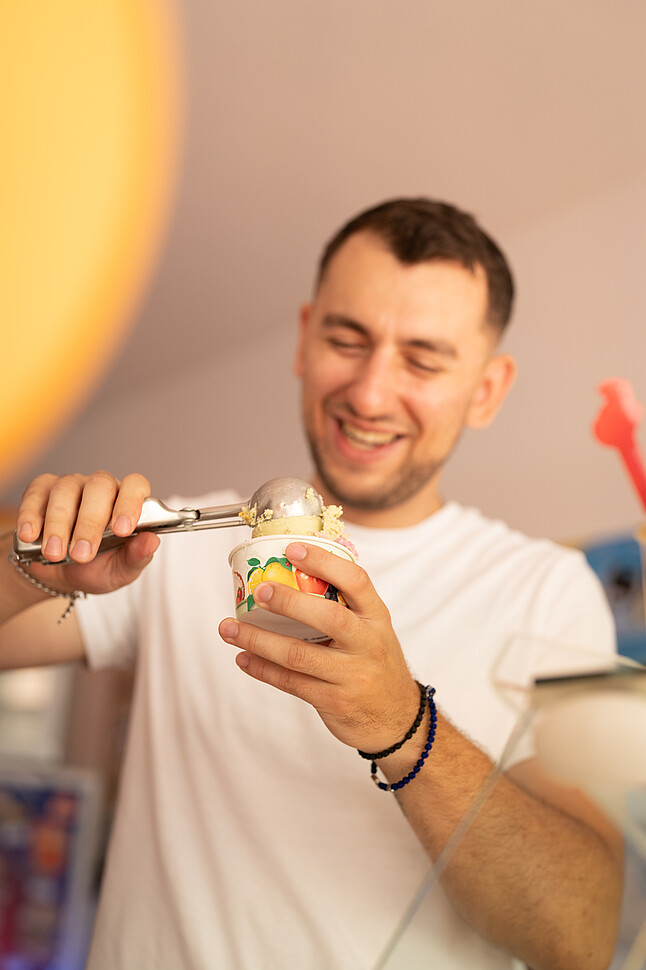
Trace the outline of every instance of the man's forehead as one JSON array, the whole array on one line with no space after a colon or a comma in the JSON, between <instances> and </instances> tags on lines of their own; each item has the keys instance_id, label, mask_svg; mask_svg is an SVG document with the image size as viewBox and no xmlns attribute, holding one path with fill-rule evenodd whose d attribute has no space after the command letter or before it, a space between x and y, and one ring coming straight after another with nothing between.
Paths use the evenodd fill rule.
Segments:
<instances>
[{"instance_id":1,"label":"man's forehead","mask_svg":"<svg viewBox=\"0 0 646 970\"><path fill-rule=\"evenodd\" d=\"M405 329L410 339L433 336L432 331L458 325L482 328L486 322L488 306L486 274L479 264L472 270L453 260L433 260L412 264L402 264L387 248L384 242L371 233L360 233L349 238L331 260L315 298L315 308L320 319L336 315L339 319L344 317L368 328L383 327Z\"/></svg>"}]
</instances>

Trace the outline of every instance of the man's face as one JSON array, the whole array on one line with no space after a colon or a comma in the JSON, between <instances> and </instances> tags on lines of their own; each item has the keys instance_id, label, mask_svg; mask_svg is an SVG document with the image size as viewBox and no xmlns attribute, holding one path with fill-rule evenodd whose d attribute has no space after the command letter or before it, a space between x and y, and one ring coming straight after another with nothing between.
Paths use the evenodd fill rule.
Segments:
<instances>
[{"instance_id":1,"label":"man's face","mask_svg":"<svg viewBox=\"0 0 646 970\"><path fill-rule=\"evenodd\" d=\"M480 266L473 272L452 261L432 261L409 266L401 264L376 235L362 232L349 238L331 260L312 305L303 309L296 372L301 378L305 427L324 491L347 508L366 511L407 509L420 518L440 505L437 489L439 471L453 448L463 427L487 425L500 402L493 399L492 374L496 333L486 324L487 280Z\"/></svg>"}]
</instances>

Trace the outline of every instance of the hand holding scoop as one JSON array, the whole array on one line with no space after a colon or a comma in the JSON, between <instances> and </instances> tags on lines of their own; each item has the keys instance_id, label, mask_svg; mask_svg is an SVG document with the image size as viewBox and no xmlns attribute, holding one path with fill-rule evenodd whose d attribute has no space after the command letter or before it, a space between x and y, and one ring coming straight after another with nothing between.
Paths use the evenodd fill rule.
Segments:
<instances>
[{"instance_id":1,"label":"hand holding scoop","mask_svg":"<svg viewBox=\"0 0 646 970\"><path fill-rule=\"evenodd\" d=\"M631 384L627 379L611 378L601 383L598 388L605 400L593 426L593 432L599 443L618 449L628 471L631 480L645 508L646 508L646 471L635 437L635 433L643 414L643 407L636 398Z\"/></svg>"},{"instance_id":2,"label":"hand holding scoop","mask_svg":"<svg viewBox=\"0 0 646 970\"><path fill-rule=\"evenodd\" d=\"M134 532L151 532L160 534L196 531L206 529L213 529L250 524L241 515L244 506L240 503L199 509L186 508L178 510L172 509L156 498L150 497L144 500L142 512ZM274 516L287 518L321 514L324 501L308 482L295 478L275 478L261 485L254 493L247 504L262 516L268 512ZM21 541L14 531L13 555L16 561L22 563L33 561L49 563L42 553L42 535L34 542ZM107 527L99 547L99 553L121 545L126 541L125 537L115 535ZM74 562L68 555L58 565Z\"/></svg>"}]
</instances>

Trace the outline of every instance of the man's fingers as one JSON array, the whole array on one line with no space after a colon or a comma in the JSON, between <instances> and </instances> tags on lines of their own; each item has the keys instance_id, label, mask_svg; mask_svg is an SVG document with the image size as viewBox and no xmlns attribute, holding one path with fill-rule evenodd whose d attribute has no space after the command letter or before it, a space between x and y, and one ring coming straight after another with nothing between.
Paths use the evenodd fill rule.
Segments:
<instances>
[{"instance_id":1,"label":"man's fingers","mask_svg":"<svg viewBox=\"0 0 646 970\"><path fill-rule=\"evenodd\" d=\"M77 516L70 543L70 555L76 561L81 563L90 561L96 554L107 523L110 518L119 486L118 480L108 472L99 471L87 477L81 496Z\"/></svg>"},{"instance_id":2,"label":"man's fingers","mask_svg":"<svg viewBox=\"0 0 646 970\"><path fill-rule=\"evenodd\" d=\"M127 475L123 478L110 520L110 528L117 535L122 536L129 535L136 526L140 517L144 500L150 496L151 490L149 481L142 475L135 473Z\"/></svg>"},{"instance_id":3,"label":"man's fingers","mask_svg":"<svg viewBox=\"0 0 646 970\"><path fill-rule=\"evenodd\" d=\"M324 703L330 689L324 682L298 672L283 667L279 664L249 652L242 652L236 656L236 663L252 678L309 703L316 708Z\"/></svg>"},{"instance_id":4,"label":"man's fingers","mask_svg":"<svg viewBox=\"0 0 646 970\"><path fill-rule=\"evenodd\" d=\"M133 581L145 567L149 564L161 541L158 535L151 533L140 533L126 541L123 547L115 550L115 561L118 565L119 574L118 579L119 585L125 585Z\"/></svg>"},{"instance_id":5,"label":"man's fingers","mask_svg":"<svg viewBox=\"0 0 646 970\"><path fill-rule=\"evenodd\" d=\"M35 541L42 531L44 519L51 488L57 477L52 474L42 474L33 480L25 490L21 502L16 521L16 529L19 537L22 541L29 542Z\"/></svg>"},{"instance_id":6,"label":"man's fingers","mask_svg":"<svg viewBox=\"0 0 646 970\"><path fill-rule=\"evenodd\" d=\"M149 481L140 475L129 475L121 482L109 472L99 471L89 476L73 474L58 477L50 474L41 475L33 480L25 491L17 517L16 530L23 541L34 542L41 536L42 554L49 564L31 563L34 578L58 590L81 590L88 593L106 593L132 582L149 563L160 542L159 537L151 532L130 536L140 518L143 501L150 493ZM115 523L115 534L124 537L124 543L96 557L105 530L111 521ZM61 564L68 554L68 547L72 563Z\"/></svg>"},{"instance_id":7,"label":"man's fingers","mask_svg":"<svg viewBox=\"0 0 646 970\"><path fill-rule=\"evenodd\" d=\"M128 475L120 482L108 472L99 471L90 476L85 483L75 526L70 545L70 555L78 562L88 562L96 555L104 532L110 521L113 533L123 537L130 535L138 522L144 500L150 493L150 484L142 475L134 474Z\"/></svg>"},{"instance_id":8,"label":"man's fingers","mask_svg":"<svg viewBox=\"0 0 646 970\"><path fill-rule=\"evenodd\" d=\"M260 583L255 589L253 595L258 606L278 615L285 616L317 629L334 641L343 649L347 653L354 653L363 649L367 629L362 625L364 621L357 616L345 605L323 597L301 592L278 582L265 582Z\"/></svg>"},{"instance_id":9,"label":"man's fingers","mask_svg":"<svg viewBox=\"0 0 646 970\"><path fill-rule=\"evenodd\" d=\"M151 533L140 533L125 541L123 545L110 550L87 563L73 563L60 566L42 564L35 561L29 569L36 579L59 590L80 590L92 594L101 594L113 591L133 582L150 562L160 543L159 537Z\"/></svg>"},{"instance_id":10,"label":"man's fingers","mask_svg":"<svg viewBox=\"0 0 646 970\"><path fill-rule=\"evenodd\" d=\"M253 664L257 679L267 679L259 674L264 669L262 662L267 662L283 671L284 684L280 688L294 694L285 685L285 681L294 684L301 684L303 676L321 681L333 683L339 679L338 674L339 657L338 652L320 644L311 644L296 638L289 637L264 630L253 625L228 618L222 621L219 628L220 636L228 642L246 651L259 662ZM286 671L300 676L293 678L285 677ZM278 687L273 677L270 682Z\"/></svg>"},{"instance_id":11,"label":"man's fingers","mask_svg":"<svg viewBox=\"0 0 646 970\"><path fill-rule=\"evenodd\" d=\"M110 522L115 535L125 537L131 534L140 518L143 502L150 494L150 484L144 476L137 474L127 475L122 482L107 471L98 471L89 476L74 474L59 476L44 474L34 479L26 489L17 516L16 527L19 538L27 542L35 542L42 533L42 553L51 562L59 562L66 557L69 548L71 557L79 564L89 563L96 555L104 532Z\"/></svg>"},{"instance_id":12,"label":"man's fingers","mask_svg":"<svg viewBox=\"0 0 646 970\"><path fill-rule=\"evenodd\" d=\"M44 518L42 542L42 551L46 558L54 563L66 557L70 538L77 514L86 477L78 474L72 474L57 478L51 485Z\"/></svg>"},{"instance_id":13,"label":"man's fingers","mask_svg":"<svg viewBox=\"0 0 646 970\"><path fill-rule=\"evenodd\" d=\"M350 609L358 614L377 618L387 614L386 608L376 592L365 570L358 565L318 546L310 545L303 542L293 542L286 547L285 555L295 567L308 575L324 579L341 591Z\"/></svg>"}]
</instances>

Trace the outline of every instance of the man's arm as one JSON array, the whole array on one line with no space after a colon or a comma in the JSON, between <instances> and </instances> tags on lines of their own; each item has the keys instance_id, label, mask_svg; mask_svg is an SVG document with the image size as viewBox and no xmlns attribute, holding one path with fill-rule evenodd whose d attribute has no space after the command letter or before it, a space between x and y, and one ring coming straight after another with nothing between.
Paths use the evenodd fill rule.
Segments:
<instances>
[{"instance_id":1,"label":"man's arm","mask_svg":"<svg viewBox=\"0 0 646 970\"><path fill-rule=\"evenodd\" d=\"M580 793L553 784L529 761L500 778L460 843L444 873L442 885L456 908L480 934L538 970L601 970L609 965L616 938L622 884L621 839L599 811ZM228 619L219 628L223 638L243 649L237 662L251 676L313 704L331 733L344 743L365 751L382 751L404 736L419 704L419 691L406 665L387 610L362 569L320 549L300 544L289 545L286 555L302 569L333 583L343 592L350 609L274 583L259 583L254 593L258 606L313 624L333 638L329 646L312 645ZM435 860L474 801L493 767L489 758L439 713L434 748L419 774L396 794L407 819L431 858ZM425 746L429 710L413 738L379 764L391 784L409 773Z\"/></svg>"},{"instance_id":2,"label":"man's arm","mask_svg":"<svg viewBox=\"0 0 646 970\"><path fill-rule=\"evenodd\" d=\"M0 669L9 669L80 660L84 655L80 631L74 612L61 623L57 622L65 610L65 600L54 599L32 586L9 564L8 559L12 544L10 537L4 537L0 543L0 615L5 620L0 627Z\"/></svg>"},{"instance_id":3,"label":"man's arm","mask_svg":"<svg viewBox=\"0 0 646 970\"><path fill-rule=\"evenodd\" d=\"M533 758L501 775L450 860L441 882L454 907L479 933L537 970L604 968L610 965L617 935L622 883L623 839L610 822L582 792L553 783ZM490 759L440 715L432 754L417 778L398 793L399 804L431 858L436 859L462 817L468 813L493 768ZM421 736L381 763L386 778L392 783L406 774L420 754L426 735Z\"/></svg>"},{"instance_id":4,"label":"man's arm","mask_svg":"<svg viewBox=\"0 0 646 970\"><path fill-rule=\"evenodd\" d=\"M136 534L121 546L96 556L103 533L108 523L118 536L129 537L139 518L143 501L149 493L148 481L140 475L128 476L121 482L104 471L88 476L75 475L63 476L43 475L34 480L26 490L16 518L16 528L21 539L33 543L42 532L42 546L50 564L34 563L26 568L37 581L64 594L77 590L97 594L115 590L133 581L150 561L159 543L158 536L147 533ZM65 599L54 598L32 585L9 561L13 535L6 535L0 541L0 669L82 660L84 650L79 626L73 613L62 622L57 623L65 608ZM74 563L62 566L59 561L66 557L69 545Z\"/></svg>"}]
</instances>

